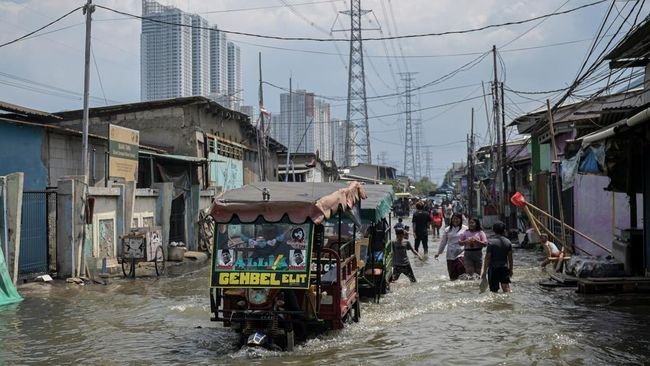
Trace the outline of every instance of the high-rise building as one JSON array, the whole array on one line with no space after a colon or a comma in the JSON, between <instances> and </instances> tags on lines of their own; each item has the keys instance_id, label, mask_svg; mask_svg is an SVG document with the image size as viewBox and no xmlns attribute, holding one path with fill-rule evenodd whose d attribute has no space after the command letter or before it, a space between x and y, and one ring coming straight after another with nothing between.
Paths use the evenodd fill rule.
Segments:
<instances>
[{"instance_id":1,"label":"high-rise building","mask_svg":"<svg viewBox=\"0 0 650 366\"><path fill-rule=\"evenodd\" d=\"M232 42L227 42L227 56L228 90L228 96L232 102L231 103L230 108L234 109L238 109L238 107L242 102L243 97L241 81L241 76L240 48Z\"/></svg>"},{"instance_id":2,"label":"high-rise building","mask_svg":"<svg viewBox=\"0 0 650 366\"><path fill-rule=\"evenodd\" d=\"M227 95L228 91L228 58L226 34L220 31L216 25L214 25L210 34L210 95L219 96Z\"/></svg>"},{"instance_id":3,"label":"high-rise building","mask_svg":"<svg viewBox=\"0 0 650 366\"><path fill-rule=\"evenodd\" d=\"M331 127L330 110L330 104L320 99L315 99L314 104L314 123L313 121L315 135L314 138L314 144L319 153L321 160L330 160L332 153Z\"/></svg>"},{"instance_id":4,"label":"high-rise building","mask_svg":"<svg viewBox=\"0 0 650 366\"><path fill-rule=\"evenodd\" d=\"M286 146L290 146L291 153L314 153L319 152L321 159L330 161L334 142L332 138L332 125L330 119L330 105L322 100L316 98L314 94L303 90L297 90L291 94L291 107L289 102L290 98L289 92L281 94L281 113L272 115L271 128L271 136ZM291 137L289 142L289 128Z\"/></svg>"},{"instance_id":5,"label":"high-rise building","mask_svg":"<svg viewBox=\"0 0 650 366\"><path fill-rule=\"evenodd\" d=\"M334 160L339 167L342 167L345 163L345 153L346 133L346 129L347 121L333 119L330 124L330 130Z\"/></svg>"},{"instance_id":6,"label":"high-rise building","mask_svg":"<svg viewBox=\"0 0 650 366\"><path fill-rule=\"evenodd\" d=\"M192 23L192 94L197 95L208 96L210 92L210 32L207 21L198 15L191 15Z\"/></svg>"},{"instance_id":7,"label":"high-rise building","mask_svg":"<svg viewBox=\"0 0 650 366\"><path fill-rule=\"evenodd\" d=\"M219 31L217 26L210 27L207 21L198 15L188 14L175 7L162 5L153 0L142 0L143 15L141 40L141 99L145 101L196 95L208 96L229 108L237 110L243 97L241 78L240 49L233 43L227 41L226 34ZM158 20L163 23L148 21L147 18ZM179 25L170 25L165 23L174 23Z\"/></svg>"},{"instance_id":8,"label":"high-rise building","mask_svg":"<svg viewBox=\"0 0 650 366\"><path fill-rule=\"evenodd\" d=\"M149 18L168 23L183 24L177 26L142 20L141 31L141 99L145 101L183 96L188 96L192 94L192 35L191 28L187 27L192 25L192 20L189 15L174 7L162 5L152 0L142 0L142 13L144 18Z\"/></svg>"}]
</instances>

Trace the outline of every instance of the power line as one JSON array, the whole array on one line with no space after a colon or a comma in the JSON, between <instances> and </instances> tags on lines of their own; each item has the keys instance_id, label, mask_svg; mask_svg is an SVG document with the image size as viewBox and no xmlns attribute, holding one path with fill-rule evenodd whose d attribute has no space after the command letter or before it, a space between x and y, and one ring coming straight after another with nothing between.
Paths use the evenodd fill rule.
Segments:
<instances>
[{"instance_id":1,"label":"power line","mask_svg":"<svg viewBox=\"0 0 650 366\"><path fill-rule=\"evenodd\" d=\"M517 21L512 21L503 23L487 25L482 27L460 30L437 32L393 36L385 37L376 37L364 38L364 41L378 41L417 38L458 34L466 34L500 27L523 24L546 18L567 14L604 3L609 0L600 0L563 11L546 14L539 16ZM234 31L221 29L218 31L228 34L238 35L259 38L280 40L287 41L302 41L325 42L348 42L348 39L340 38L324 38L302 37L287 37L252 33L248 32ZM114 9L106 6L96 5L96 7L119 14L156 23L189 28L215 31L209 27L192 26L188 24L184 24L164 21L149 17L145 17Z\"/></svg>"},{"instance_id":2,"label":"power line","mask_svg":"<svg viewBox=\"0 0 650 366\"><path fill-rule=\"evenodd\" d=\"M278 5L274 6L268 6L256 7L244 8L230 9L209 11L199 12L196 14L210 14L223 13L240 12L260 10L264 10L280 8L285 7L282 5ZM315 5L325 3L330 3L339 2L342 0L323 0L321 1L308 2L300 3L291 3L286 5L294 7L296 6Z\"/></svg>"},{"instance_id":3,"label":"power line","mask_svg":"<svg viewBox=\"0 0 650 366\"><path fill-rule=\"evenodd\" d=\"M58 22L75 12L83 8L83 6L81 6L74 9L45 25L41 27L22 36L10 41L0 44L0 48L7 46L20 41L29 37L35 34L44 29L45 29Z\"/></svg>"}]
</instances>

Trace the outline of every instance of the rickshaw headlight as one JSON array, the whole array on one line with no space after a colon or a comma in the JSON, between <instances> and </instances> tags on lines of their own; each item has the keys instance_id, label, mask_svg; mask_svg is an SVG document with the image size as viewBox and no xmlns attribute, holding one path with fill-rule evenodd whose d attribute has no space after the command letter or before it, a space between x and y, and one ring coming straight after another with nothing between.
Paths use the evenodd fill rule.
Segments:
<instances>
[{"instance_id":1,"label":"rickshaw headlight","mask_svg":"<svg viewBox=\"0 0 650 366\"><path fill-rule=\"evenodd\" d=\"M246 306L246 302L247 301L241 300L237 302L237 304L240 308L244 308Z\"/></svg>"}]
</instances>

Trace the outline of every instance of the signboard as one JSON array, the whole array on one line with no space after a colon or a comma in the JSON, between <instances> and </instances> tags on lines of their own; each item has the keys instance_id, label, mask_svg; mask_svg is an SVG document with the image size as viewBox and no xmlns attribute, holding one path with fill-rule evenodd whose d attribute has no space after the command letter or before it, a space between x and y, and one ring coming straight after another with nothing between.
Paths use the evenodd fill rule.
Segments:
<instances>
[{"instance_id":1,"label":"signboard","mask_svg":"<svg viewBox=\"0 0 650 366\"><path fill-rule=\"evenodd\" d=\"M313 238L312 231L312 224L267 223L263 224L219 224L215 239L215 247L212 266L211 279L211 287L231 288L308 288L311 268L310 262Z\"/></svg>"},{"instance_id":2,"label":"signboard","mask_svg":"<svg viewBox=\"0 0 650 366\"><path fill-rule=\"evenodd\" d=\"M121 178L127 181L137 181L138 169L139 131L126 128L110 124L109 127L109 174L111 178Z\"/></svg>"}]
</instances>

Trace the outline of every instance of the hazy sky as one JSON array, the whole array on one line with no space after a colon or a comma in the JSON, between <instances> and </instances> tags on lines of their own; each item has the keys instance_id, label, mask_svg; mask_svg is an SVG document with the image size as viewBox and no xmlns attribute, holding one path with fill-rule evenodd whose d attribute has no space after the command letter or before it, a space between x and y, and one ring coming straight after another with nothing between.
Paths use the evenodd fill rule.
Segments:
<instances>
[{"instance_id":1,"label":"hazy sky","mask_svg":"<svg viewBox=\"0 0 650 366\"><path fill-rule=\"evenodd\" d=\"M496 44L505 67L499 64L499 76L510 89L525 91L551 90L565 87L573 81L610 3L606 2L583 10L521 25L502 27L466 34L403 39L399 41L365 41L367 92L368 97L394 93L401 86L399 72L415 72L415 85L425 85L475 59ZM0 100L48 111L82 108L84 17L79 11L44 31L49 33L0 48ZM525 19L594 2L588 0L362 0L362 7L373 11L364 17L364 27L383 29L363 31L364 38L460 30ZM425 109L412 117L422 119L423 144L432 146L432 179L439 182L452 161L466 160L465 138L469 131L471 107L475 108L475 119L478 142L488 142L487 125L481 83L494 79L491 54L475 66L446 80L422 89L414 98L414 109ZM262 51L264 80L288 88L288 78L292 75L294 88L306 89L320 95L344 98L347 92L347 74L348 44L343 42L311 42L271 40L239 36L228 36L241 46L245 104L257 105L257 54ZM329 30L349 27L349 19L336 13L349 7L349 1L297 0L161 0L163 4L176 6L187 12L197 13L222 29L280 36L330 37ZM140 21L97 8L92 29L93 55L91 81L92 106L140 101ZM0 1L0 43L13 39L39 27L83 4L82 0L55 0L7 1ZM399 115L375 117L399 113L404 103L397 97L371 100L368 105L373 161L384 151L388 164L403 170L404 118ZM529 95L537 102L506 92L506 121L540 107L544 98L554 95ZM95 0L97 4L141 15L141 2L133 0ZM279 112L279 90L266 85L264 90L267 109ZM346 109L344 101L332 100L332 117L344 119ZM616 8L624 14L631 6L630 1L616 1ZM335 38L346 38L347 33L332 33ZM466 102L438 107L464 98Z\"/></svg>"}]
</instances>

